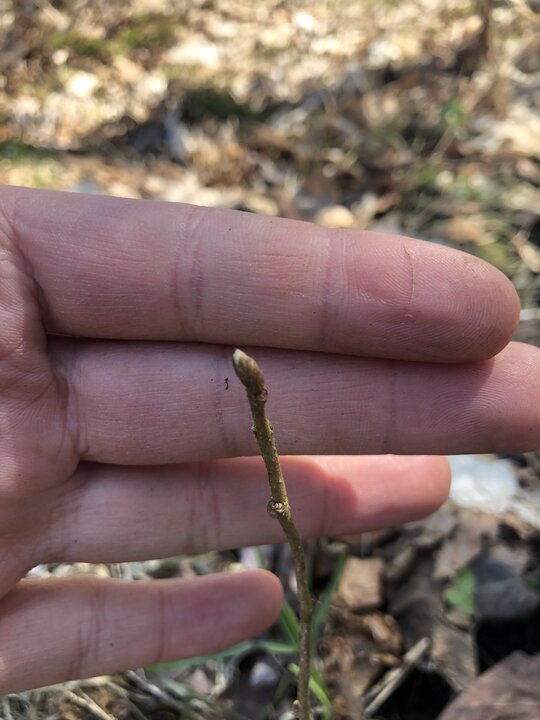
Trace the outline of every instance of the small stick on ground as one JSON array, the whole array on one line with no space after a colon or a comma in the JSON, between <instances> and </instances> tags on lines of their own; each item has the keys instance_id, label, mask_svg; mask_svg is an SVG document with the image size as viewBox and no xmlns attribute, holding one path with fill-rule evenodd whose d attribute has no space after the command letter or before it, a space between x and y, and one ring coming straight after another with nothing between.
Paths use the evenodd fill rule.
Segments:
<instances>
[{"instance_id":1,"label":"small stick on ground","mask_svg":"<svg viewBox=\"0 0 540 720\"><path fill-rule=\"evenodd\" d=\"M419 663L430 649L431 644L429 639L425 637L419 640L403 657L401 665L387 673L365 696L363 700L365 707L365 717L370 718L379 711L381 707L392 694Z\"/></svg>"},{"instance_id":2,"label":"small stick on ground","mask_svg":"<svg viewBox=\"0 0 540 720\"><path fill-rule=\"evenodd\" d=\"M271 491L271 498L267 506L267 511L270 516L278 520L285 534L291 549L298 589L300 617L299 644L299 669L297 699L295 703L295 712L298 720L311 720L309 697L310 659L310 641L312 610L312 599L309 589L304 552L301 539L293 520L285 483L280 464L272 426L265 414L265 406L268 394L263 375L256 361L238 348L234 353L233 364L236 373L246 390L253 420L253 431L261 452L266 468Z\"/></svg>"}]
</instances>

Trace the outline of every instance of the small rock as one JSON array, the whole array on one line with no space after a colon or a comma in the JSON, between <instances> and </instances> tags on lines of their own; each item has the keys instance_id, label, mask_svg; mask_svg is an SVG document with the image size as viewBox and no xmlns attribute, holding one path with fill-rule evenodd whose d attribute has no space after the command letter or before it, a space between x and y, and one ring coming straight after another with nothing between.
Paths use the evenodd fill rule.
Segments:
<instances>
[{"instance_id":1,"label":"small rock","mask_svg":"<svg viewBox=\"0 0 540 720\"><path fill-rule=\"evenodd\" d=\"M70 192L89 194L95 194L100 195L105 194L103 188L99 185L91 178L83 177L66 189Z\"/></svg>"},{"instance_id":2,"label":"small rock","mask_svg":"<svg viewBox=\"0 0 540 720\"><path fill-rule=\"evenodd\" d=\"M475 578L475 617L478 622L489 620L494 621L509 621L522 619L530 616L538 609L540 602L540 596L527 586L514 564L508 564L488 555L482 555L471 565Z\"/></svg>"},{"instance_id":3,"label":"small rock","mask_svg":"<svg viewBox=\"0 0 540 720\"><path fill-rule=\"evenodd\" d=\"M272 685L276 685L279 681L280 675L279 669L272 665L266 660L259 660L254 664L249 677L250 686L256 687Z\"/></svg>"},{"instance_id":4,"label":"small rock","mask_svg":"<svg viewBox=\"0 0 540 720\"><path fill-rule=\"evenodd\" d=\"M174 65L201 65L213 69L218 68L220 64L220 56L219 49L217 45L209 41L203 35L196 35L191 39L180 43L172 47L164 53L163 58L165 62Z\"/></svg>"},{"instance_id":5,"label":"small rock","mask_svg":"<svg viewBox=\"0 0 540 720\"><path fill-rule=\"evenodd\" d=\"M92 96L98 85L98 79L96 76L89 73L81 72L77 72L66 81L66 90L69 95L82 99L87 98Z\"/></svg>"},{"instance_id":6,"label":"small rock","mask_svg":"<svg viewBox=\"0 0 540 720\"><path fill-rule=\"evenodd\" d=\"M330 228L350 228L355 227L357 220L351 211L345 207L340 205L335 205L326 207L320 210L315 218L315 222L320 225Z\"/></svg>"},{"instance_id":7,"label":"small rock","mask_svg":"<svg viewBox=\"0 0 540 720\"><path fill-rule=\"evenodd\" d=\"M501 513L509 510L519 487L513 467L509 461L466 455L449 457L449 461L452 472L452 482L450 496L454 503L462 507L474 509L489 513Z\"/></svg>"},{"instance_id":8,"label":"small rock","mask_svg":"<svg viewBox=\"0 0 540 720\"><path fill-rule=\"evenodd\" d=\"M279 211L278 206L274 199L264 195L255 195L255 194L246 198L244 204L248 211L262 215L271 216L277 216Z\"/></svg>"},{"instance_id":9,"label":"small rock","mask_svg":"<svg viewBox=\"0 0 540 720\"><path fill-rule=\"evenodd\" d=\"M317 24L314 17L309 12L303 11L298 11L293 14L292 20L294 25L297 29L306 33L312 33L315 31Z\"/></svg>"},{"instance_id":10,"label":"small rock","mask_svg":"<svg viewBox=\"0 0 540 720\"><path fill-rule=\"evenodd\" d=\"M197 668L191 673L187 682L190 688L203 695L211 695L214 688L214 683L202 667Z\"/></svg>"}]
</instances>

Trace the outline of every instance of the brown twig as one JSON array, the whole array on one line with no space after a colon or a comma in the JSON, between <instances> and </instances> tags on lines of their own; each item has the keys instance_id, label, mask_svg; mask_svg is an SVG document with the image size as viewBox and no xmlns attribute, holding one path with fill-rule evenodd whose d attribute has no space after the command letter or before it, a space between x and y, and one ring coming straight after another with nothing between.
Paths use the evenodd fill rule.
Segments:
<instances>
[{"instance_id":1,"label":"brown twig","mask_svg":"<svg viewBox=\"0 0 540 720\"><path fill-rule=\"evenodd\" d=\"M79 688L76 693L70 690L65 691L65 697L73 704L85 710L101 720L114 720L114 716L106 711L95 701Z\"/></svg>"},{"instance_id":2,"label":"brown twig","mask_svg":"<svg viewBox=\"0 0 540 720\"><path fill-rule=\"evenodd\" d=\"M295 703L295 710L298 720L311 720L309 697L310 659L310 641L312 610L312 601L307 577L305 557L301 539L293 520L285 483L280 464L272 426L265 414L265 409L268 393L261 370L255 360L237 348L233 357L233 365L236 373L246 390L253 420L253 431L261 452L266 468L271 491L271 498L267 506L267 511L270 516L278 520L290 545L297 581L300 615L299 644L299 669L297 699Z\"/></svg>"},{"instance_id":3,"label":"brown twig","mask_svg":"<svg viewBox=\"0 0 540 720\"><path fill-rule=\"evenodd\" d=\"M365 718L371 718L379 709L419 663L429 650L431 645L429 639L425 637L419 640L403 657L401 665L388 673L364 696L363 701L365 708Z\"/></svg>"}]
</instances>

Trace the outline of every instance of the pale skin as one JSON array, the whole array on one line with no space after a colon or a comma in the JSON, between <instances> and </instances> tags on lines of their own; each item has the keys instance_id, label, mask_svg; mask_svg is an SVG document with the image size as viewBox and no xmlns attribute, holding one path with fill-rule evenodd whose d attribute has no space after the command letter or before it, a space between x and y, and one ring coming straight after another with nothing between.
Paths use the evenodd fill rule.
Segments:
<instances>
[{"instance_id":1,"label":"pale skin","mask_svg":"<svg viewBox=\"0 0 540 720\"><path fill-rule=\"evenodd\" d=\"M467 254L402 237L327 230L306 224L223 210L0 187L0 694L215 651L264 630L279 614L282 595L278 579L262 571L136 584L95 578L22 579L31 566L49 562L121 562L282 541L280 525L266 515L268 491L264 468L250 431L249 407L230 366L234 346L250 352L262 366L270 393L269 407L298 528L304 537L355 533L420 518L438 507L447 495L449 479L445 453L531 450L540 447L540 357L536 348L509 342L518 320L518 302L512 286L498 271Z\"/></svg>"}]
</instances>

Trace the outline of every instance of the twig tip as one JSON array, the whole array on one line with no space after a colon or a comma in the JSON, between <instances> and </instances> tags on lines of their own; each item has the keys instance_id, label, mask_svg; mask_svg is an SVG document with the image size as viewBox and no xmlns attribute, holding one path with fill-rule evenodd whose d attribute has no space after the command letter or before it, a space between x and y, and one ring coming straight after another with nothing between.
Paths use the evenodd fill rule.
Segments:
<instances>
[{"instance_id":1,"label":"twig tip","mask_svg":"<svg viewBox=\"0 0 540 720\"><path fill-rule=\"evenodd\" d=\"M233 364L236 374L247 390L252 395L258 395L265 392L264 378L260 368L255 360L240 349L236 349L233 355Z\"/></svg>"}]
</instances>

